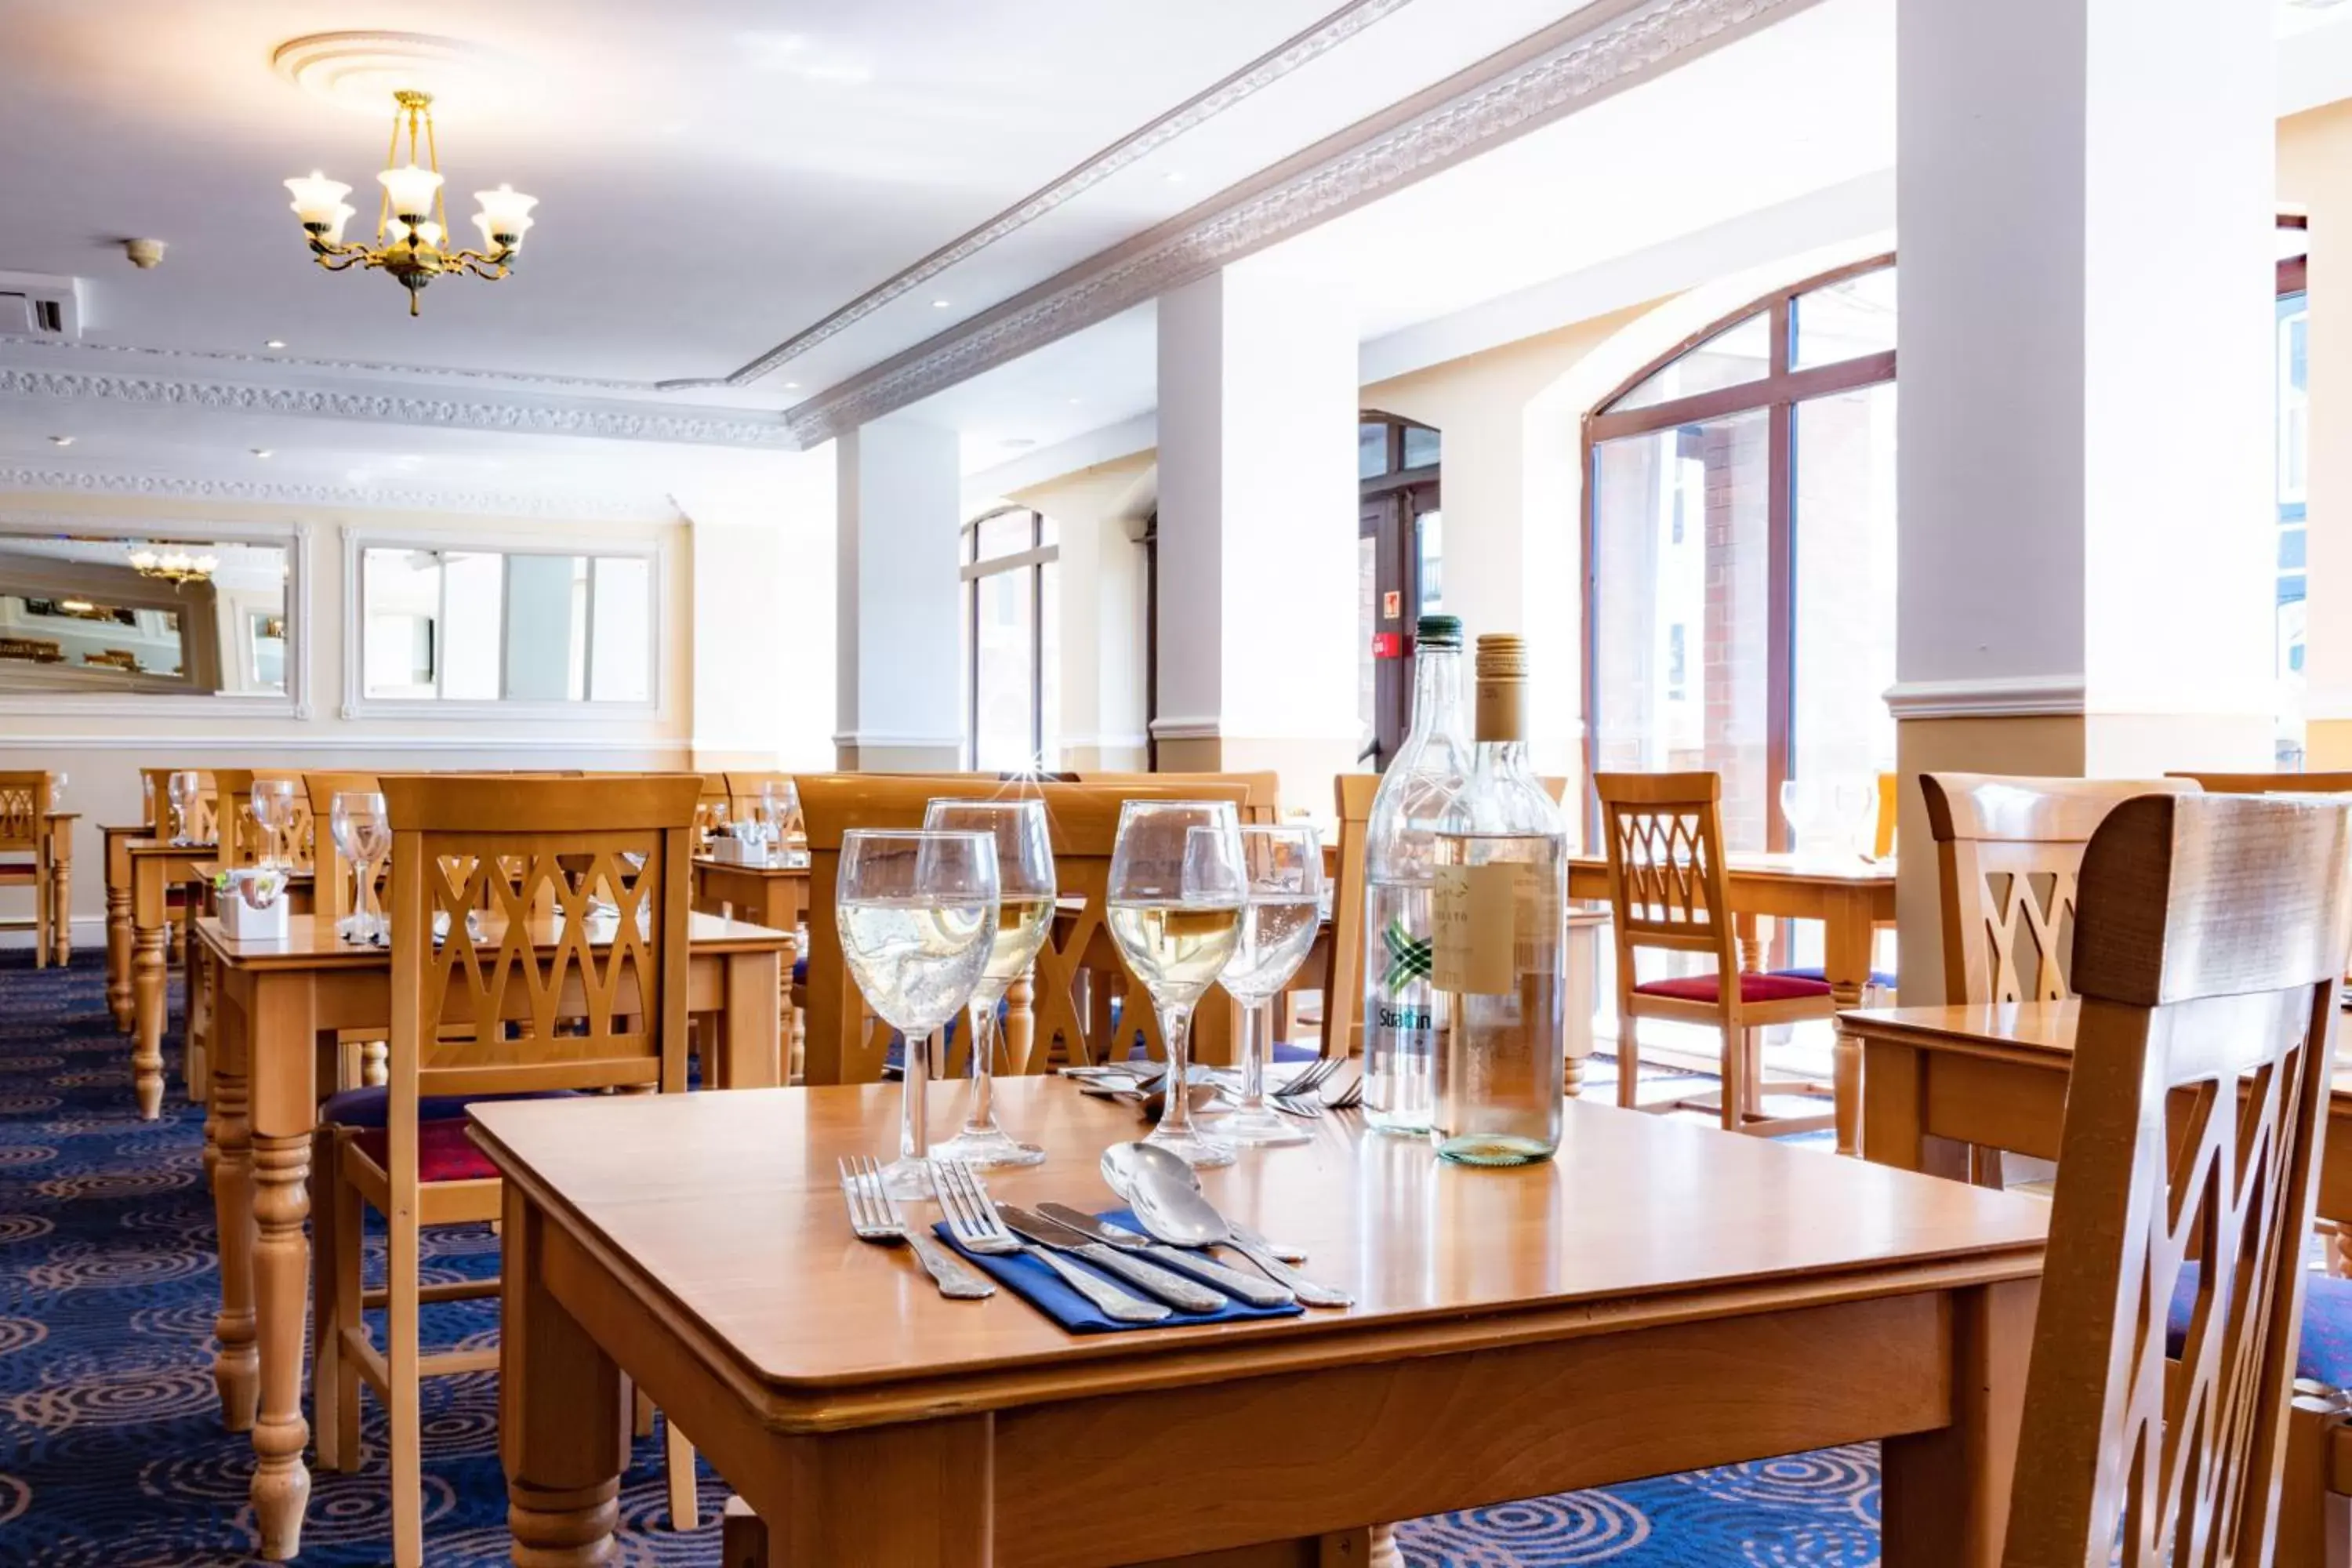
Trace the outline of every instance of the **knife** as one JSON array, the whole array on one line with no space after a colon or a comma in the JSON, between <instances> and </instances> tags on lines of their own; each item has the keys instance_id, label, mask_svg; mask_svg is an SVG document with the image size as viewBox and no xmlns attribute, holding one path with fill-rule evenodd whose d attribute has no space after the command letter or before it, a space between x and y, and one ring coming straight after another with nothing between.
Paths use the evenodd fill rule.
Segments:
<instances>
[{"instance_id":1,"label":"knife","mask_svg":"<svg viewBox=\"0 0 2352 1568\"><path fill-rule=\"evenodd\" d=\"M1191 1279L1137 1258L1132 1258L1066 1225L1014 1205L999 1202L994 1205L1007 1227L1028 1242L1074 1255L1107 1273L1114 1275L1167 1304L1192 1312L1212 1312L1225 1306L1224 1298Z\"/></svg>"},{"instance_id":2,"label":"knife","mask_svg":"<svg viewBox=\"0 0 2352 1568\"><path fill-rule=\"evenodd\" d=\"M1292 1290L1260 1275L1231 1268L1200 1253L1167 1246L1070 1206L1050 1202L1040 1204L1039 1212L1045 1217L1125 1253L1143 1258L1202 1281L1251 1306L1267 1308L1291 1305L1297 1299Z\"/></svg>"}]
</instances>

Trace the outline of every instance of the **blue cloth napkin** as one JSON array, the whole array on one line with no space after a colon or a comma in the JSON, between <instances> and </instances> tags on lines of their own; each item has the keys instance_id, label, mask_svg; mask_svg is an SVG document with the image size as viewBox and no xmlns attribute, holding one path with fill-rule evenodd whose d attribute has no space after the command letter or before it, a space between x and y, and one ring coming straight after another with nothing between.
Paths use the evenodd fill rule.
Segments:
<instances>
[{"instance_id":1,"label":"blue cloth napkin","mask_svg":"<svg viewBox=\"0 0 2352 1568\"><path fill-rule=\"evenodd\" d=\"M945 1221L932 1227L940 1239L1004 1288L1024 1299L1069 1332L1081 1334L1297 1316L1305 1310L1298 1303L1263 1309L1228 1299L1224 1308L1208 1313L1191 1313L1171 1307L1170 1318L1156 1323L1138 1324L1117 1321L1106 1316L1041 1262L1024 1252L1017 1255L982 1255L967 1251L956 1243ZM1097 1217L1141 1235L1143 1226L1129 1209L1116 1209L1100 1213ZM1129 1293L1151 1298L1129 1282L1103 1275ZM1084 1260L1064 1254L1064 1260L1097 1275Z\"/></svg>"}]
</instances>

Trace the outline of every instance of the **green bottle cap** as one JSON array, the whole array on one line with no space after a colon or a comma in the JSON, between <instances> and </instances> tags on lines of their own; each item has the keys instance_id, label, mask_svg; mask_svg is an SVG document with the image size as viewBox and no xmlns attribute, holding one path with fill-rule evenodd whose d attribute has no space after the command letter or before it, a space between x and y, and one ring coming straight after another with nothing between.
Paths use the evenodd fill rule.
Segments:
<instances>
[{"instance_id":1,"label":"green bottle cap","mask_svg":"<svg viewBox=\"0 0 2352 1568\"><path fill-rule=\"evenodd\" d=\"M1458 648L1463 645L1464 626L1460 617L1444 615L1424 615L1418 619L1415 640L1420 644Z\"/></svg>"}]
</instances>

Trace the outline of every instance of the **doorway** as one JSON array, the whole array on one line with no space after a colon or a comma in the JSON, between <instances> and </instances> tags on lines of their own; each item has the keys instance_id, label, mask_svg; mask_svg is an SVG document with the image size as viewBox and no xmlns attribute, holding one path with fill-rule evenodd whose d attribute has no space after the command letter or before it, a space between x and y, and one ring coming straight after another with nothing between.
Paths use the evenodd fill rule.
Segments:
<instances>
[{"instance_id":1,"label":"doorway","mask_svg":"<svg viewBox=\"0 0 2352 1568\"><path fill-rule=\"evenodd\" d=\"M1366 410L1360 417L1359 619L1359 715L1364 744L1359 757L1382 772L1400 748L1412 721L1413 628L1420 616L1443 609L1443 528L1440 433L1433 427L1393 416Z\"/></svg>"}]
</instances>

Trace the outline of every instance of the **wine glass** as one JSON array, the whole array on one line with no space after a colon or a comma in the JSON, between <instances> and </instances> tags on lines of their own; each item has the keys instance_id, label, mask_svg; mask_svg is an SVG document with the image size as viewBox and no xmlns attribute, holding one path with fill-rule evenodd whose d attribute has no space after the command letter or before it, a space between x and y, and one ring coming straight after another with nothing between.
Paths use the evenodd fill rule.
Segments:
<instances>
[{"instance_id":1,"label":"wine glass","mask_svg":"<svg viewBox=\"0 0 2352 1568\"><path fill-rule=\"evenodd\" d=\"M730 813L729 804L724 798L711 801L706 809L700 838L706 851L713 841L728 834Z\"/></svg>"},{"instance_id":2,"label":"wine glass","mask_svg":"<svg viewBox=\"0 0 2352 1568\"><path fill-rule=\"evenodd\" d=\"M928 1154L927 1086L931 1068L931 1037L969 1003L988 960L997 928L998 879L994 837L976 832L851 830L843 836L836 890L836 916L845 959L868 1006L904 1038L903 1099L899 1155L882 1172L887 1190L898 1197L926 1197L934 1192Z\"/></svg>"},{"instance_id":3,"label":"wine glass","mask_svg":"<svg viewBox=\"0 0 2352 1568\"><path fill-rule=\"evenodd\" d=\"M61 811L69 782L69 773L65 770L50 770L47 774L49 784L49 809L53 812Z\"/></svg>"},{"instance_id":4,"label":"wine glass","mask_svg":"<svg viewBox=\"0 0 2352 1568\"><path fill-rule=\"evenodd\" d=\"M1169 1056L1168 1090L1161 1120L1146 1140L1202 1167L1232 1163L1234 1146L1202 1132L1192 1123L1189 1093L1189 1027L1194 1007L1236 952L1245 894L1237 816L1232 803L1131 800L1123 803L1107 888L1107 922L1120 953L1153 998Z\"/></svg>"},{"instance_id":5,"label":"wine glass","mask_svg":"<svg viewBox=\"0 0 2352 1568\"><path fill-rule=\"evenodd\" d=\"M790 779L768 781L762 784L761 803L771 831L771 851L782 851L785 847L792 824L800 818L801 807L795 784Z\"/></svg>"},{"instance_id":6,"label":"wine glass","mask_svg":"<svg viewBox=\"0 0 2352 1568\"><path fill-rule=\"evenodd\" d=\"M376 867L388 856L391 845L391 828L383 797L380 793L346 791L334 794L330 813L331 832L341 851L353 863L355 880L353 912L347 922L339 922L338 933L363 942L388 932L381 911L375 910Z\"/></svg>"},{"instance_id":7,"label":"wine glass","mask_svg":"<svg viewBox=\"0 0 2352 1568\"><path fill-rule=\"evenodd\" d=\"M1272 1051L1273 1001L1297 972L1318 934L1321 920L1322 858L1319 837L1312 826L1293 824L1242 826L1240 838L1245 899L1237 944L1219 983L1243 1006L1242 1084L1238 1106L1212 1124L1217 1137L1239 1145L1268 1146L1308 1142L1310 1135L1296 1118L1280 1114L1265 1102L1265 1079Z\"/></svg>"},{"instance_id":8,"label":"wine glass","mask_svg":"<svg viewBox=\"0 0 2352 1568\"><path fill-rule=\"evenodd\" d=\"M987 833L995 841L999 886L996 933L991 953L968 1006L972 1089L962 1131L934 1152L934 1157L960 1160L977 1167L1022 1166L1044 1162L1043 1149L1015 1141L995 1123L992 1103L992 1065L997 1044L998 1008L1013 982L1026 973L1050 931L1055 910L1055 874L1043 802L1034 798L989 801L934 799L927 805L925 828Z\"/></svg>"},{"instance_id":9,"label":"wine glass","mask_svg":"<svg viewBox=\"0 0 2352 1568\"><path fill-rule=\"evenodd\" d=\"M290 858L280 855L283 838L292 824L294 810L294 783L288 779L256 779L250 787L251 814L267 837L258 864L265 867L290 864Z\"/></svg>"},{"instance_id":10,"label":"wine glass","mask_svg":"<svg viewBox=\"0 0 2352 1568\"><path fill-rule=\"evenodd\" d=\"M166 782L167 799L171 812L171 842L175 847L194 844L192 829L193 812L200 792L198 774L194 770L179 770L169 773Z\"/></svg>"}]
</instances>

